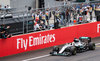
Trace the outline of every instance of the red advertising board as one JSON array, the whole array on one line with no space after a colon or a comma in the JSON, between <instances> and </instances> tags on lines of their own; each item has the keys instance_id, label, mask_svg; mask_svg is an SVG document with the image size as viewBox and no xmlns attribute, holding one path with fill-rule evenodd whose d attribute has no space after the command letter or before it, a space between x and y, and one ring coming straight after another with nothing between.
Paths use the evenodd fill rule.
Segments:
<instances>
[{"instance_id":1,"label":"red advertising board","mask_svg":"<svg viewBox=\"0 0 100 61\"><path fill-rule=\"evenodd\" d=\"M27 34L23 35L15 36L10 38L4 39L0 39L0 57L2 57L6 56L20 53L29 51L34 50L42 49L45 48L50 47L55 45L59 45L67 43L72 42L74 38L77 38L82 36L93 37L99 37L100 35L100 22L93 22L95 23L90 23L86 24L78 25L70 27L63 28L52 30L40 32Z\"/></svg>"}]
</instances>

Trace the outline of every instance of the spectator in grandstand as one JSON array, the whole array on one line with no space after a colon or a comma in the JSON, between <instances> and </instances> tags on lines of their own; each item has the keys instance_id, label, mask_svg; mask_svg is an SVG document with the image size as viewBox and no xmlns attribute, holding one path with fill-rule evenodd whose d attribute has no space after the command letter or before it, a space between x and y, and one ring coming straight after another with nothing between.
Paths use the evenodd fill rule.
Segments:
<instances>
[{"instance_id":1,"label":"spectator in grandstand","mask_svg":"<svg viewBox=\"0 0 100 61\"><path fill-rule=\"evenodd\" d=\"M65 25L64 20L64 12L60 12L60 16L61 20L60 24L63 25Z\"/></svg>"},{"instance_id":2,"label":"spectator in grandstand","mask_svg":"<svg viewBox=\"0 0 100 61\"><path fill-rule=\"evenodd\" d=\"M67 21L66 22L70 21L69 20L69 9L67 9L66 12L66 17Z\"/></svg>"},{"instance_id":3,"label":"spectator in grandstand","mask_svg":"<svg viewBox=\"0 0 100 61\"><path fill-rule=\"evenodd\" d=\"M35 12L32 12L32 17L34 21L35 19Z\"/></svg>"},{"instance_id":4,"label":"spectator in grandstand","mask_svg":"<svg viewBox=\"0 0 100 61\"><path fill-rule=\"evenodd\" d=\"M61 22L60 19L61 21L60 14L60 13L58 9L56 9L55 14L55 26L54 24L55 29L59 28L59 23Z\"/></svg>"},{"instance_id":5,"label":"spectator in grandstand","mask_svg":"<svg viewBox=\"0 0 100 61\"><path fill-rule=\"evenodd\" d=\"M90 5L89 10L90 16L90 20L92 20L92 7Z\"/></svg>"},{"instance_id":6,"label":"spectator in grandstand","mask_svg":"<svg viewBox=\"0 0 100 61\"><path fill-rule=\"evenodd\" d=\"M52 12L50 8L49 9L49 20L51 18L52 14Z\"/></svg>"},{"instance_id":7,"label":"spectator in grandstand","mask_svg":"<svg viewBox=\"0 0 100 61\"><path fill-rule=\"evenodd\" d=\"M83 13L82 13L84 20L85 23L87 20L87 12L88 10L86 6L84 10L83 8Z\"/></svg>"},{"instance_id":8,"label":"spectator in grandstand","mask_svg":"<svg viewBox=\"0 0 100 61\"><path fill-rule=\"evenodd\" d=\"M28 12L30 12L32 8L31 6L28 6Z\"/></svg>"},{"instance_id":9,"label":"spectator in grandstand","mask_svg":"<svg viewBox=\"0 0 100 61\"><path fill-rule=\"evenodd\" d=\"M92 3L93 12L95 10L95 6L97 5L93 4Z\"/></svg>"},{"instance_id":10,"label":"spectator in grandstand","mask_svg":"<svg viewBox=\"0 0 100 61\"><path fill-rule=\"evenodd\" d=\"M60 19L60 13L58 9L56 9L55 14L56 20L59 19Z\"/></svg>"},{"instance_id":11,"label":"spectator in grandstand","mask_svg":"<svg viewBox=\"0 0 100 61\"><path fill-rule=\"evenodd\" d=\"M46 28L46 26L42 20L40 23L40 28L43 30L47 29Z\"/></svg>"},{"instance_id":12,"label":"spectator in grandstand","mask_svg":"<svg viewBox=\"0 0 100 61\"><path fill-rule=\"evenodd\" d=\"M1 10L1 6L0 4L0 8Z\"/></svg>"},{"instance_id":13,"label":"spectator in grandstand","mask_svg":"<svg viewBox=\"0 0 100 61\"><path fill-rule=\"evenodd\" d=\"M7 7L6 5L7 9L11 9L11 8L8 4Z\"/></svg>"},{"instance_id":14,"label":"spectator in grandstand","mask_svg":"<svg viewBox=\"0 0 100 61\"><path fill-rule=\"evenodd\" d=\"M45 25L46 17L45 12L43 12L42 17L43 24Z\"/></svg>"},{"instance_id":15,"label":"spectator in grandstand","mask_svg":"<svg viewBox=\"0 0 100 61\"><path fill-rule=\"evenodd\" d=\"M0 4L0 12L1 14L1 10L2 6Z\"/></svg>"},{"instance_id":16,"label":"spectator in grandstand","mask_svg":"<svg viewBox=\"0 0 100 61\"><path fill-rule=\"evenodd\" d=\"M42 14L43 14L41 10L39 13L39 19L40 23L42 19ZM41 13L40 14L40 12L41 12Z\"/></svg>"},{"instance_id":17,"label":"spectator in grandstand","mask_svg":"<svg viewBox=\"0 0 100 61\"><path fill-rule=\"evenodd\" d=\"M9 26L6 27L3 23L0 27L0 38L4 38L4 39L12 37L10 36L12 35L8 34L7 30L11 27Z\"/></svg>"},{"instance_id":18,"label":"spectator in grandstand","mask_svg":"<svg viewBox=\"0 0 100 61\"><path fill-rule=\"evenodd\" d=\"M97 9L100 9L100 3L97 4Z\"/></svg>"},{"instance_id":19,"label":"spectator in grandstand","mask_svg":"<svg viewBox=\"0 0 100 61\"><path fill-rule=\"evenodd\" d=\"M41 28L40 24L38 24L35 20L34 23L34 31L37 31L39 29L41 32Z\"/></svg>"},{"instance_id":20,"label":"spectator in grandstand","mask_svg":"<svg viewBox=\"0 0 100 61\"><path fill-rule=\"evenodd\" d=\"M7 7L8 6L4 6L5 10Z\"/></svg>"},{"instance_id":21,"label":"spectator in grandstand","mask_svg":"<svg viewBox=\"0 0 100 61\"><path fill-rule=\"evenodd\" d=\"M83 20L83 17L81 13L78 18L78 24L81 24Z\"/></svg>"},{"instance_id":22,"label":"spectator in grandstand","mask_svg":"<svg viewBox=\"0 0 100 61\"><path fill-rule=\"evenodd\" d=\"M40 21L40 16L38 11L36 15L35 13L35 20L39 25Z\"/></svg>"},{"instance_id":23,"label":"spectator in grandstand","mask_svg":"<svg viewBox=\"0 0 100 61\"><path fill-rule=\"evenodd\" d=\"M46 15L46 20L49 27L49 9L47 9L45 13Z\"/></svg>"},{"instance_id":24,"label":"spectator in grandstand","mask_svg":"<svg viewBox=\"0 0 100 61\"><path fill-rule=\"evenodd\" d=\"M54 23L54 28L56 29L60 28L59 25L60 19L58 18L57 17Z\"/></svg>"},{"instance_id":25,"label":"spectator in grandstand","mask_svg":"<svg viewBox=\"0 0 100 61\"><path fill-rule=\"evenodd\" d=\"M39 14L42 15L42 11L40 10L39 9Z\"/></svg>"}]
</instances>

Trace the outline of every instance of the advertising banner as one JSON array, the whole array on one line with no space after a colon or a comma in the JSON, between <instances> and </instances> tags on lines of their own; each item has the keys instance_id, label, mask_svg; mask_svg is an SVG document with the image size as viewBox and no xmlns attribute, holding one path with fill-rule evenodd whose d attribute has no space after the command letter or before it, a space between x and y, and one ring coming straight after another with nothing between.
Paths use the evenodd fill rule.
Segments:
<instances>
[{"instance_id":1,"label":"advertising banner","mask_svg":"<svg viewBox=\"0 0 100 61\"><path fill-rule=\"evenodd\" d=\"M34 50L42 49L44 48L51 47L57 45L59 45L72 42L74 38L78 38L82 36L90 37L94 38L95 37L99 37L100 35L100 22L95 22L93 23L83 24L69 27L57 29L47 31L43 31L35 33L26 34L12 37L10 38L4 39L0 39L0 57L2 57L6 56L20 53L29 51Z\"/></svg>"}]
</instances>

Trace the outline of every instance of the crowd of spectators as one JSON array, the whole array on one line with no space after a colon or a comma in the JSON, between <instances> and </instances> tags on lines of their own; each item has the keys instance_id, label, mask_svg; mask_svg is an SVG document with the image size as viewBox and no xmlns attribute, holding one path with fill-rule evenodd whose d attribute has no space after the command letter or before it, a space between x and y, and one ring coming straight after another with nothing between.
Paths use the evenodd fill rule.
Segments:
<instances>
[{"instance_id":1,"label":"crowd of spectators","mask_svg":"<svg viewBox=\"0 0 100 61\"><path fill-rule=\"evenodd\" d=\"M5 6L1 5L0 6L0 13L4 13L5 12L3 11L8 12L11 10L11 7L8 5Z\"/></svg>"},{"instance_id":2,"label":"crowd of spectators","mask_svg":"<svg viewBox=\"0 0 100 61\"><path fill-rule=\"evenodd\" d=\"M95 12L95 9L100 8L100 3L97 4L75 4L70 7L71 8L60 7L62 8L56 7L53 9L49 8L51 9L42 10L39 10L34 12L33 10L32 15L32 17L34 21L35 25L34 23L34 30L37 30L37 28L40 30L45 29L50 27L49 21L50 23L50 17L51 19L53 13L54 18L54 25L52 26L57 27L58 26L59 28L59 25L64 26L66 26L66 24L76 24L87 23L92 22L93 18L94 15L96 15L92 13ZM57 25L55 25L56 22Z\"/></svg>"},{"instance_id":3,"label":"crowd of spectators","mask_svg":"<svg viewBox=\"0 0 100 61\"><path fill-rule=\"evenodd\" d=\"M56 29L62 27L60 26L74 25L79 24L92 22L93 19L94 21L93 16L96 14L94 14L96 9L100 9L100 3L96 3L98 4L75 4L69 7L61 6L62 7L49 8L45 9L31 10L29 13L33 14L31 15L33 20L32 26L33 24L34 26L34 31L40 30L38 31L49 29L54 29L52 28ZM0 28L0 38L7 38L12 36L8 34L7 31L10 27L8 26L6 27L5 25L1 25ZM53 22L51 19L53 16ZM50 23L51 21L52 23L53 24Z\"/></svg>"},{"instance_id":4,"label":"crowd of spectators","mask_svg":"<svg viewBox=\"0 0 100 61\"><path fill-rule=\"evenodd\" d=\"M46 29L50 29L55 27L56 28L57 27L58 28L60 23L60 25L65 25L66 22L64 22L65 20L65 11L63 10L58 9L58 7L57 7L53 9L49 9L47 8L46 10L42 10L34 11L32 13L32 17L34 21L34 30L36 31L38 28L39 30ZM53 20L51 25L50 23L51 21L50 18L52 18L53 16Z\"/></svg>"},{"instance_id":5,"label":"crowd of spectators","mask_svg":"<svg viewBox=\"0 0 100 61\"><path fill-rule=\"evenodd\" d=\"M51 16L51 11L50 13L49 9L46 9L46 11L42 10L34 11L32 13L32 17L34 21L34 30L35 32L38 28L40 30L45 29L49 27L49 20Z\"/></svg>"},{"instance_id":6,"label":"crowd of spectators","mask_svg":"<svg viewBox=\"0 0 100 61\"><path fill-rule=\"evenodd\" d=\"M6 6L0 5L0 9L9 9L12 8L8 5Z\"/></svg>"}]
</instances>

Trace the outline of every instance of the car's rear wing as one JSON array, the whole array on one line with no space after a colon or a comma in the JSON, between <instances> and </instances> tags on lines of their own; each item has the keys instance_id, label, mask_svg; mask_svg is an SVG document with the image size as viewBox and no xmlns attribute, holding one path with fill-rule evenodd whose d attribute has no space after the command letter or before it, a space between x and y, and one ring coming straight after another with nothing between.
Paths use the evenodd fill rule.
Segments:
<instances>
[{"instance_id":1,"label":"car's rear wing","mask_svg":"<svg viewBox=\"0 0 100 61\"><path fill-rule=\"evenodd\" d=\"M88 40L88 43L92 42L91 41L91 37L80 37L79 39L83 41L86 40Z\"/></svg>"}]
</instances>

